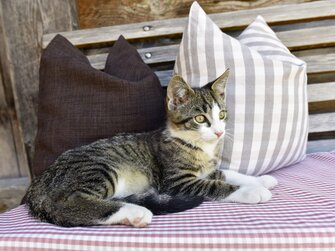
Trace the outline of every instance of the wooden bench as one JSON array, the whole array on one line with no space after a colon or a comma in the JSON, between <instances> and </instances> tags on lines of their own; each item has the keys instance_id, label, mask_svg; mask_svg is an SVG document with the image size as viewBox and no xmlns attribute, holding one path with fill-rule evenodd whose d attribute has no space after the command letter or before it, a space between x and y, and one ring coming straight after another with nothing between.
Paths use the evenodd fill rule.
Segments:
<instances>
[{"instance_id":1,"label":"wooden bench","mask_svg":"<svg viewBox=\"0 0 335 251\"><path fill-rule=\"evenodd\" d=\"M307 62L308 68L308 79L309 121L309 135L308 152L327 151L335 149L335 0L329 0L298 4L284 5L225 13L210 14L210 16L221 29L232 36L237 36L246 26L252 22L257 15L262 15L286 46L297 56ZM121 34L138 48L140 54L145 62L155 71L163 86L166 86L171 75L181 36L187 21L187 17L172 19L91 29L85 29L60 33L86 54L93 67L103 71L108 49L117 39ZM43 38L44 49L56 34L46 34Z\"/></svg>"}]
</instances>

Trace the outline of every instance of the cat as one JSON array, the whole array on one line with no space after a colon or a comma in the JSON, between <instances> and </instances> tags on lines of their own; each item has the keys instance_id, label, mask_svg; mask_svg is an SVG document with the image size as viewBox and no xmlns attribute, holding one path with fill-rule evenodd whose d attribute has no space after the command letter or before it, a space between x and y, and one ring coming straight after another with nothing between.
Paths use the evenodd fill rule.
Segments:
<instances>
[{"instance_id":1,"label":"cat","mask_svg":"<svg viewBox=\"0 0 335 251\"><path fill-rule=\"evenodd\" d=\"M153 214L161 214L182 211L199 205L204 199L228 202L251 203L267 202L272 197L270 189L277 184L276 179L268 175L257 177L246 176L233 171L218 169L225 131L227 116L225 92L229 69L216 80L202 88L192 88L179 76L173 76L167 87L167 122L165 127L152 132L129 134L122 134L106 139L102 139L87 145L64 152L41 176L34 179L27 192L27 203L31 215L41 220L66 227L108 224L123 224L138 227L144 227L151 223Z\"/></svg>"}]
</instances>

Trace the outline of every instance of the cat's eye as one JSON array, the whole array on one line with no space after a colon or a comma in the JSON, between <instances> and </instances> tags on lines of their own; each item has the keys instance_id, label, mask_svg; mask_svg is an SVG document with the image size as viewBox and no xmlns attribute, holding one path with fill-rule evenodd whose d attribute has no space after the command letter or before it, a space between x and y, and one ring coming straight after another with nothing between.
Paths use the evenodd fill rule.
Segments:
<instances>
[{"instance_id":1,"label":"cat's eye","mask_svg":"<svg viewBox=\"0 0 335 251\"><path fill-rule=\"evenodd\" d=\"M207 120L206 119L204 115L198 115L194 117L194 120L199 123L203 123Z\"/></svg>"},{"instance_id":2,"label":"cat's eye","mask_svg":"<svg viewBox=\"0 0 335 251\"><path fill-rule=\"evenodd\" d=\"M224 110L220 111L219 116L220 119L222 120L226 118L226 113L227 115L226 111L222 111Z\"/></svg>"}]
</instances>

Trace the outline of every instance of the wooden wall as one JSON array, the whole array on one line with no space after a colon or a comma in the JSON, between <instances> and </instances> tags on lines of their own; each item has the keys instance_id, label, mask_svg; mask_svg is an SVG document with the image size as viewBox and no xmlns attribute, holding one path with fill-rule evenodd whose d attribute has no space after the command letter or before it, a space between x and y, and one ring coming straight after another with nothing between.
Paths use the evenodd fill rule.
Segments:
<instances>
[{"instance_id":1,"label":"wooden wall","mask_svg":"<svg viewBox=\"0 0 335 251\"><path fill-rule=\"evenodd\" d=\"M0 0L0 74L1 72L0 92L0 177L15 177L28 175L28 168L33 155L34 145L34 141L37 125L37 115L38 73L41 52L42 34L51 32L71 30L78 27L76 11L76 0L16 0L12 1L4 0Z\"/></svg>"},{"instance_id":2,"label":"wooden wall","mask_svg":"<svg viewBox=\"0 0 335 251\"><path fill-rule=\"evenodd\" d=\"M22 174L17 161L15 145L13 135L12 125L11 114L13 114L13 110L8 106L5 96L5 92L3 83L2 78L2 73L0 70L0 153L1 157L0 164L0 177L15 176L19 176ZM26 170L22 170L23 172Z\"/></svg>"},{"instance_id":3,"label":"wooden wall","mask_svg":"<svg viewBox=\"0 0 335 251\"><path fill-rule=\"evenodd\" d=\"M189 9L194 0L110 0L77 0L78 10L78 14L81 28L90 28L108 26L119 24L131 23L170 18L188 16ZM273 5L292 3L309 2L314 0L223 0L219 1L213 0L198 0L198 2L208 14L212 13L223 12L261 7Z\"/></svg>"}]
</instances>

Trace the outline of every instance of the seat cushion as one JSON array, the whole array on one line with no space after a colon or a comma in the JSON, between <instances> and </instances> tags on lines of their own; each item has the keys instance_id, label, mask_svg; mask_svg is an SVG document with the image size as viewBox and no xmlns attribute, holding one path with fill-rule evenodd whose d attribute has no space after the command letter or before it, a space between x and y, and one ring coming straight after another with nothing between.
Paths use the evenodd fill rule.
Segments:
<instances>
[{"instance_id":1,"label":"seat cushion","mask_svg":"<svg viewBox=\"0 0 335 251\"><path fill-rule=\"evenodd\" d=\"M245 29L240 36L236 39L222 32L218 26L209 18L196 1L191 8L187 25L184 31L175 66L175 74L179 74L193 87L201 87L214 80L222 74L226 68L230 68L230 75L228 79L226 95L228 115L226 134L221 167L238 171L246 174L257 175L266 173L299 162L305 157L308 129L308 107L306 93L306 63L292 55L260 15Z\"/></svg>"},{"instance_id":2,"label":"seat cushion","mask_svg":"<svg viewBox=\"0 0 335 251\"><path fill-rule=\"evenodd\" d=\"M111 48L106 65L106 73L93 68L84 54L63 37L58 34L51 42L42 54L40 69L40 82L38 116L38 128L32 172L34 176L40 175L62 152L75 147L90 143L98 139L110 137L116 134L126 132L140 132L154 130L165 124L165 117L164 95L159 80L153 71L143 62L136 49L132 46L121 36Z\"/></svg>"},{"instance_id":3,"label":"seat cushion","mask_svg":"<svg viewBox=\"0 0 335 251\"><path fill-rule=\"evenodd\" d=\"M335 153L318 153L307 155L305 160L291 167L283 168L272 173L278 180L279 184L273 191L273 199L266 203L253 205L213 202L205 202L198 207L184 212L160 216L154 216L152 224L145 228L139 229L121 225L86 227L64 228L41 222L30 217L25 206L23 205L0 215L0 249L9 251L50 250L56 249L61 250L174 250L320 250L335 250Z\"/></svg>"}]
</instances>

